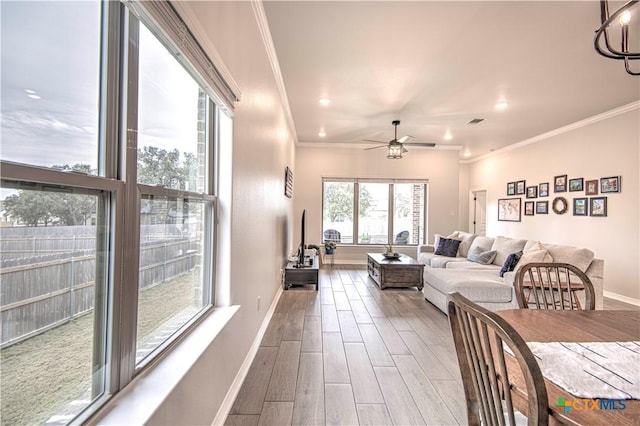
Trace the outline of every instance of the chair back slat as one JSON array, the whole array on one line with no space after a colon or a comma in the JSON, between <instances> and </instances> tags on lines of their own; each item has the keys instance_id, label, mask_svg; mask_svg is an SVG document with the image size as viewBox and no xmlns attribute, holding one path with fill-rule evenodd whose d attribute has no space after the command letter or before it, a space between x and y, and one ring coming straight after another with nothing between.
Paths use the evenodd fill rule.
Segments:
<instances>
[{"instance_id":1,"label":"chair back slat","mask_svg":"<svg viewBox=\"0 0 640 426\"><path fill-rule=\"evenodd\" d=\"M574 265L563 263L530 263L523 266L516 272L515 283L516 298L520 308L559 310L574 310L578 309L591 310L595 309L595 294L593 285L587 275ZM579 295L583 295L585 303L582 303Z\"/></svg>"},{"instance_id":2,"label":"chair back slat","mask_svg":"<svg viewBox=\"0 0 640 426\"><path fill-rule=\"evenodd\" d=\"M519 391L526 390L526 396L519 394L519 398L527 400L527 412L522 414L527 416L529 424L548 424L548 404L546 390L541 372L533 355L519 334L499 316L475 304L457 293L449 294L448 314L461 373L467 406L467 418L470 425L515 425L517 420L513 398L512 373L518 373L513 377L520 377L524 383L518 386ZM516 358L508 363L506 357ZM505 348L508 348L509 354L505 355Z\"/></svg>"}]
</instances>

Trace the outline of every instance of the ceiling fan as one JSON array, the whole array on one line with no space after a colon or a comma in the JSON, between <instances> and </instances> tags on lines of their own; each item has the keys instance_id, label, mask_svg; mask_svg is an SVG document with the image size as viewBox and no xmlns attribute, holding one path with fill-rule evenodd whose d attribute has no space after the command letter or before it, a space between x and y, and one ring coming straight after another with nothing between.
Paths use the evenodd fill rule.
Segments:
<instances>
[{"instance_id":1,"label":"ceiling fan","mask_svg":"<svg viewBox=\"0 0 640 426\"><path fill-rule=\"evenodd\" d=\"M369 148L365 148L365 150L369 150L387 147L388 151L387 159L401 159L403 153L408 152L404 147L405 145L410 146L435 147L435 143L409 142L405 142L414 136L406 135L398 139L397 134L397 128L400 123L400 120L395 120L391 122L394 127L394 139L388 142L385 142L373 140L363 140L366 142L371 142L382 143L385 145Z\"/></svg>"}]
</instances>

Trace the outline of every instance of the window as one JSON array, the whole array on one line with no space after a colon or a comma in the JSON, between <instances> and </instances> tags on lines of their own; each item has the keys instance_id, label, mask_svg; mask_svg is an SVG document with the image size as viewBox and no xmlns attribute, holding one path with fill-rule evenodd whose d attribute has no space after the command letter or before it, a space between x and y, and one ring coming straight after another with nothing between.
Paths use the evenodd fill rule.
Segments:
<instances>
[{"instance_id":1,"label":"window","mask_svg":"<svg viewBox=\"0 0 640 426\"><path fill-rule=\"evenodd\" d=\"M335 230L341 234L340 242L344 244L376 244L411 245L422 244L424 240L426 217L425 213L427 181L400 180L332 179L323 179L323 225L324 239ZM354 243L353 235L358 235ZM358 207L354 213L354 206Z\"/></svg>"},{"instance_id":2,"label":"window","mask_svg":"<svg viewBox=\"0 0 640 426\"><path fill-rule=\"evenodd\" d=\"M2 424L80 423L121 388L213 305L215 236L216 134L231 143L233 93L217 73L168 2L86 2L2 2L0 19L2 63L0 181L0 291Z\"/></svg>"}]
</instances>

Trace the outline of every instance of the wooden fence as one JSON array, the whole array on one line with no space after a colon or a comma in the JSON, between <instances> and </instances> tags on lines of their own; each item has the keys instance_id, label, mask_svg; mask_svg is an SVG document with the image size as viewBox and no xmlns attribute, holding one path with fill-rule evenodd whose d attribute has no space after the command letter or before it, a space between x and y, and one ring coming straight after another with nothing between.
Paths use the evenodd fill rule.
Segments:
<instances>
[{"instance_id":1,"label":"wooden fence","mask_svg":"<svg viewBox=\"0 0 640 426\"><path fill-rule=\"evenodd\" d=\"M96 266L95 257L95 227L92 236L82 235L86 230L81 230L76 234L48 236L43 233L38 235L7 237L5 232L0 233L3 251L0 263L0 320L1 336L0 347L4 348L88 313L93 310ZM148 234L141 243L139 283L140 289L145 289L189 272L201 262L197 241L184 236L157 233L150 238ZM26 253L34 247L38 248L28 256L17 257L16 252ZM26 247L25 241L29 241L30 247ZM6 258L4 249L9 249ZM67 227L72 228L93 228L89 227Z\"/></svg>"}]
</instances>

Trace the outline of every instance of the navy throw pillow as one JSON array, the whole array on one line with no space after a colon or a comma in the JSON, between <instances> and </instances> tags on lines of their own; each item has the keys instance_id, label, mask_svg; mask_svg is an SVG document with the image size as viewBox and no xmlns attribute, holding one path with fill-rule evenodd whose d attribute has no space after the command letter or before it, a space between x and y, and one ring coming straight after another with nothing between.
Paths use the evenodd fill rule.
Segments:
<instances>
[{"instance_id":1,"label":"navy throw pillow","mask_svg":"<svg viewBox=\"0 0 640 426\"><path fill-rule=\"evenodd\" d=\"M504 273L514 270L516 266L524 252L520 251L518 252L512 253L508 255L499 273L499 277L503 277Z\"/></svg>"},{"instance_id":2,"label":"navy throw pillow","mask_svg":"<svg viewBox=\"0 0 640 426\"><path fill-rule=\"evenodd\" d=\"M460 246L461 241L456 239L440 238L439 242L434 254L449 257L456 257L458 250L459 244Z\"/></svg>"}]
</instances>

